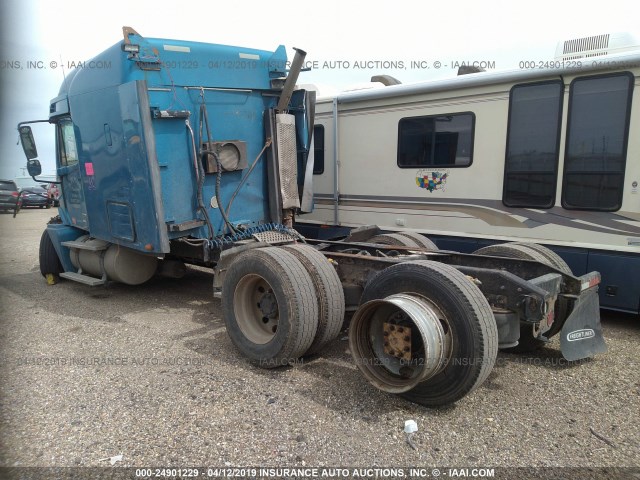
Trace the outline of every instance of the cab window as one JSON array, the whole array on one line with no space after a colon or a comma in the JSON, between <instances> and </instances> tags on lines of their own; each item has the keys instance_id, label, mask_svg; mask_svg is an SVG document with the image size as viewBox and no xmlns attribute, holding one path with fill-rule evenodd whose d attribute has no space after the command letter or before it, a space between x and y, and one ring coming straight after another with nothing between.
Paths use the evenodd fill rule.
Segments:
<instances>
[{"instance_id":1,"label":"cab window","mask_svg":"<svg viewBox=\"0 0 640 480\"><path fill-rule=\"evenodd\" d=\"M69 119L58 122L58 151L60 158L60 166L72 166L78 163L78 155L77 146L73 123Z\"/></svg>"}]
</instances>

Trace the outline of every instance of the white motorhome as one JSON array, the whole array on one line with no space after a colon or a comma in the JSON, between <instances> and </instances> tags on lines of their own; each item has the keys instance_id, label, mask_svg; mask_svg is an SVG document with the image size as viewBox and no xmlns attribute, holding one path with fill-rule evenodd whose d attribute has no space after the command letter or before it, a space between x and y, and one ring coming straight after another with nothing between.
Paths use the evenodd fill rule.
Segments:
<instances>
[{"instance_id":1,"label":"white motorhome","mask_svg":"<svg viewBox=\"0 0 640 480\"><path fill-rule=\"evenodd\" d=\"M538 242L551 248L563 257L577 276L594 269L602 273L600 306L636 313L640 311L640 96L636 91L640 83L640 47L620 46L624 36L604 35L563 42L554 61L522 61L518 71L473 73L449 79L347 92L317 101L315 121L314 212L297 217L297 227L307 236L322 238L338 235L354 227L375 224L388 231L417 231L427 236L441 248L469 252L493 243L512 241Z\"/></svg>"}]
</instances>

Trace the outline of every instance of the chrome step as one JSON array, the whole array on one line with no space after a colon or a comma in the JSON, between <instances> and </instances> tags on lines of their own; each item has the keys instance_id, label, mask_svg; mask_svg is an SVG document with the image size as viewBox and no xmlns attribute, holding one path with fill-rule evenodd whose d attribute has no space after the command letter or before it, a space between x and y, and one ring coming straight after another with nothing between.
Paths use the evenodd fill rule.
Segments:
<instances>
[{"instance_id":1,"label":"chrome step","mask_svg":"<svg viewBox=\"0 0 640 480\"><path fill-rule=\"evenodd\" d=\"M71 272L64 272L59 274L60 277L73 281L79 282L89 286L97 286L106 284L107 281L106 278L99 278L93 277L79 273ZM67 243L74 243L72 242L64 242Z\"/></svg>"}]
</instances>

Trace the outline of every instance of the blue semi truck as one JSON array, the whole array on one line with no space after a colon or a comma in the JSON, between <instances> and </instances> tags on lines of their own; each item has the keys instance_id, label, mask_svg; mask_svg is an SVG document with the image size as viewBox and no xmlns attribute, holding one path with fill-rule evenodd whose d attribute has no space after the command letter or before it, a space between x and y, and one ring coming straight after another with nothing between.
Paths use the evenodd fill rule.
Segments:
<instances>
[{"instance_id":1,"label":"blue semi truck","mask_svg":"<svg viewBox=\"0 0 640 480\"><path fill-rule=\"evenodd\" d=\"M55 127L57 172L61 191L59 215L47 225L40 240L40 271L52 285L61 279L96 287L112 281L138 286L158 274L181 277L190 263L213 269L213 294L219 294L228 334L240 353L264 369L288 364L300 357L320 353L348 324L350 348L356 365L374 386L429 407L455 402L478 387L489 376L499 349L529 350L540 347L559 333L561 352L570 362L606 351L600 324L597 290L600 277L596 271L576 278L554 253L536 244L514 244L495 252L473 255L438 250L427 238L412 232L385 235L373 226L356 229L339 241L306 239L292 228L295 214L308 204L315 94L295 87L306 54L299 49L290 63L282 46L273 51L144 37L129 27L123 27L123 39L85 64L103 68L78 68L67 75L57 97L50 102L49 119L21 122L18 126L30 176L36 177L42 172L30 123L49 122Z\"/></svg>"}]
</instances>

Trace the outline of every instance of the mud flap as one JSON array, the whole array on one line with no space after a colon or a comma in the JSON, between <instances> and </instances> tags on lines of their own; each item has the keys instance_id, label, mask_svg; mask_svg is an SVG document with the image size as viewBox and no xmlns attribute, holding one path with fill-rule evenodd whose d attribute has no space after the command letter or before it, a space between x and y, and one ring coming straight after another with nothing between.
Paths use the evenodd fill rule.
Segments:
<instances>
[{"instance_id":1,"label":"mud flap","mask_svg":"<svg viewBox=\"0 0 640 480\"><path fill-rule=\"evenodd\" d=\"M573 361L591 357L599 353L605 353L607 349L602 333L600 320L599 299L596 286L582 292L576 302L573 310L562 327L560 343L561 347L561 351L565 359Z\"/></svg>"}]
</instances>

